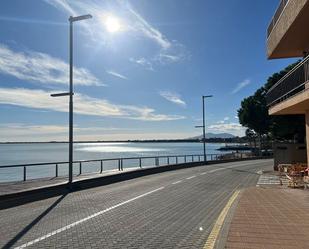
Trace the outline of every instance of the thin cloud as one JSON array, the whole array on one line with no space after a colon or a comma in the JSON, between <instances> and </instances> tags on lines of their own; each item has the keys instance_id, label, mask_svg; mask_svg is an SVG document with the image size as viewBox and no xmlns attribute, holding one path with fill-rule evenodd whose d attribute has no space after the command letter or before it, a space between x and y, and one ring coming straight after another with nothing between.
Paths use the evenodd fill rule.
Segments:
<instances>
[{"instance_id":1,"label":"thin cloud","mask_svg":"<svg viewBox=\"0 0 309 249\"><path fill-rule=\"evenodd\" d=\"M32 51L22 52L17 52L12 50L8 47L0 43L0 73L12 76L17 78L21 80L24 80L46 84L68 84L69 72L69 67L67 63L60 59L56 58L44 53L36 52ZM101 86L103 85L94 75L84 68L74 68L74 84L80 85L91 86L89 85Z\"/></svg>"},{"instance_id":2,"label":"thin cloud","mask_svg":"<svg viewBox=\"0 0 309 249\"><path fill-rule=\"evenodd\" d=\"M169 101L173 103L184 107L186 106L186 102L183 100L182 100L180 95L174 92L166 91L162 91L158 94L164 98Z\"/></svg>"},{"instance_id":3,"label":"thin cloud","mask_svg":"<svg viewBox=\"0 0 309 249\"><path fill-rule=\"evenodd\" d=\"M2 135L1 137L9 133L14 134L20 136L27 136L34 133L38 135L41 134L65 134L69 131L68 125L34 125L19 123L7 123L5 124L0 124L0 132ZM93 132L93 133L98 132L114 131L125 130L131 130L129 129L125 129L113 127L84 127L74 126L74 131L78 133Z\"/></svg>"},{"instance_id":4,"label":"thin cloud","mask_svg":"<svg viewBox=\"0 0 309 249\"><path fill-rule=\"evenodd\" d=\"M107 72L107 73L116 77L126 80L129 79L127 77L121 74L111 70L105 72Z\"/></svg>"},{"instance_id":5,"label":"thin cloud","mask_svg":"<svg viewBox=\"0 0 309 249\"><path fill-rule=\"evenodd\" d=\"M167 49L171 47L172 45L170 41L157 29L155 28L151 25L139 14L135 11L129 3L127 0L126 4L127 3L126 5L129 11L135 18L135 26L134 28L139 30L147 37L148 37L158 43L163 49Z\"/></svg>"},{"instance_id":6,"label":"thin cloud","mask_svg":"<svg viewBox=\"0 0 309 249\"><path fill-rule=\"evenodd\" d=\"M85 127L75 126L74 131L75 139L82 141L112 140L139 139L182 139L188 137L192 137L196 135L185 131L177 132L173 130L162 132L150 132L146 130L121 128L115 127ZM33 141L62 141L67 139L68 129L68 125L53 125L31 124L15 123L17 124L5 123L0 125L0 142L17 141L25 141L29 142Z\"/></svg>"},{"instance_id":7,"label":"thin cloud","mask_svg":"<svg viewBox=\"0 0 309 249\"><path fill-rule=\"evenodd\" d=\"M177 115L157 114L155 109L147 107L142 107L130 105L121 105L112 103L107 100L94 98L84 95L76 93L74 96L75 100L74 112L78 114L95 116L110 117L114 117L138 120L147 121L170 121L184 119L184 116ZM50 95L53 92L41 90L36 90L21 88L0 88L0 104L5 104L38 109L50 110L60 112L68 112L68 101L63 98L51 98Z\"/></svg>"},{"instance_id":8,"label":"thin cloud","mask_svg":"<svg viewBox=\"0 0 309 249\"><path fill-rule=\"evenodd\" d=\"M147 59L142 57L143 58L131 58L128 60L139 65L143 67L148 70L153 71L154 71L153 65L152 62Z\"/></svg>"},{"instance_id":9,"label":"thin cloud","mask_svg":"<svg viewBox=\"0 0 309 249\"><path fill-rule=\"evenodd\" d=\"M72 1L60 0L44 0L49 4L64 12L69 15L74 15L77 13L91 13L94 17L90 24L87 22L82 22L81 25L87 34L88 40L90 37L93 41L108 44L110 35L102 26L102 20L105 16L109 16L114 14L109 10L113 9L117 9L118 16L117 17L121 22L123 31L127 31L134 36L139 38L141 36L149 40L158 45L158 50L154 50L154 55L151 55L147 60L157 63L161 63L165 64L170 63L177 63L182 61L189 56L185 46L174 40L168 39L161 31L146 20L141 14L137 12L129 1L125 0L121 0L111 1L107 3L94 1L94 0L83 1L79 0ZM150 68L148 64L148 69Z\"/></svg>"},{"instance_id":10,"label":"thin cloud","mask_svg":"<svg viewBox=\"0 0 309 249\"><path fill-rule=\"evenodd\" d=\"M138 13L137 13L129 2L130 1L119 0L112 3L119 9L119 13L123 13L125 21L126 30L134 31L139 33L152 40L158 44L161 48L166 49L171 48L171 43L159 30L155 28L148 22ZM94 19L101 20L103 16L110 15L109 8L101 2L92 1L90 0L86 2L77 0L73 1L59 0L44 0L49 4L55 7L60 10L72 15L83 12L91 13L94 17ZM98 25L102 25L101 23L90 25L83 23L85 28L93 34L92 30ZM98 34L96 35L101 36L100 32L105 33L104 29L101 27L100 29L96 29Z\"/></svg>"},{"instance_id":11,"label":"thin cloud","mask_svg":"<svg viewBox=\"0 0 309 249\"><path fill-rule=\"evenodd\" d=\"M238 123L219 123L217 124L209 125L207 128L208 131L216 133L230 133L236 136L244 136L246 128L245 128Z\"/></svg>"},{"instance_id":12,"label":"thin cloud","mask_svg":"<svg viewBox=\"0 0 309 249\"><path fill-rule=\"evenodd\" d=\"M249 85L251 82L251 80L247 79L243 81L239 83L238 83L234 90L230 93L235 94L237 93L245 87Z\"/></svg>"},{"instance_id":13,"label":"thin cloud","mask_svg":"<svg viewBox=\"0 0 309 249\"><path fill-rule=\"evenodd\" d=\"M61 141L67 139L68 129L68 125L53 125L35 124L13 123L4 123L0 125L0 142L13 141L54 141L56 140ZM99 140L98 136L101 136L101 134L108 135L117 134L125 132L137 132L133 129L113 127L86 127L74 126L74 133L76 140L80 140L84 139L89 140Z\"/></svg>"}]
</instances>

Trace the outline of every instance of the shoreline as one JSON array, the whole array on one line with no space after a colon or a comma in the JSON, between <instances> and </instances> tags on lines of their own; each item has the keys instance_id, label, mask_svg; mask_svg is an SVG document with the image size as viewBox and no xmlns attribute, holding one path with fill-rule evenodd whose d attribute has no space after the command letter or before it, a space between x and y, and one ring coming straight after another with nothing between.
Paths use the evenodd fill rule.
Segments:
<instances>
[{"instance_id":1,"label":"shoreline","mask_svg":"<svg viewBox=\"0 0 309 249\"><path fill-rule=\"evenodd\" d=\"M114 140L108 141L74 141L74 144L81 143L202 143L202 141L198 140L192 140L181 139L177 140L120 140L112 141ZM45 141L39 142L41 141L30 142L22 141L19 141L15 142L0 142L0 145L7 144L67 144L70 142L66 141L49 141L43 142ZM220 143L231 144L245 144L235 141L224 141L224 139L220 140L220 141L212 139L208 140L206 138L206 143L215 143L222 144Z\"/></svg>"}]
</instances>

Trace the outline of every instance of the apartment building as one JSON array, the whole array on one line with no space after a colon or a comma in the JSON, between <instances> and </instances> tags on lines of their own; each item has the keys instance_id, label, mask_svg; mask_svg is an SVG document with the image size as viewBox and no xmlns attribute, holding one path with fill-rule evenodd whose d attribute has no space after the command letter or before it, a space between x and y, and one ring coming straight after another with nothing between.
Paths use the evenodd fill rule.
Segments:
<instances>
[{"instance_id":1,"label":"apartment building","mask_svg":"<svg viewBox=\"0 0 309 249\"><path fill-rule=\"evenodd\" d=\"M267 94L267 100L270 115L283 115L304 114L306 117L306 127L307 161L309 163L309 0L281 0L277 9L271 21L267 31L267 53L268 59L274 59L298 57L302 57L303 58L301 62L271 88Z\"/></svg>"}]
</instances>

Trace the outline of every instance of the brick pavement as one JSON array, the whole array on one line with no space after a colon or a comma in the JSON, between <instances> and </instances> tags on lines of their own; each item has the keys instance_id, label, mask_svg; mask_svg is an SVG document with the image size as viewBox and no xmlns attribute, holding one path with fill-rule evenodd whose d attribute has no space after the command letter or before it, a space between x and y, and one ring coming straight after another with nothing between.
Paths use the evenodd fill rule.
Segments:
<instances>
[{"instance_id":1,"label":"brick pavement","mask_svg":"<svg viewBox=\"0 0 309 249\"><path fill-rule=\"evenodd\" d=\"M86 217L157 188L164 186L164 189L142 198L118 207L45 239L27 248L159 248L203 248L215 220L235 189L245 188L256 184L259 176L256 172L265 168L271 168L272 160L262 160L254 162L238 162L202 167L191 168L138 178L127 181L72 193L62 197L55 197L0 211L0 246L7 248L22 245ZM239 168L226 168L228 167L241 167ZM177 180L182 182L176 184Z\"/></svg>"},{"instance_id":2,"label":"brick pavement","mask_svg":"<svg viewBox=\"0 0 309 249\"><path fill-rule=\"evenodd\" d=\"M225 248L232 249L236 248L257 249L309 249L309 192L304 190L294 189L289 189L282 187L274 186L272 187L252 187L244 191L241 196L237 207L232 219Z\"/></svg>"}]
</instances>

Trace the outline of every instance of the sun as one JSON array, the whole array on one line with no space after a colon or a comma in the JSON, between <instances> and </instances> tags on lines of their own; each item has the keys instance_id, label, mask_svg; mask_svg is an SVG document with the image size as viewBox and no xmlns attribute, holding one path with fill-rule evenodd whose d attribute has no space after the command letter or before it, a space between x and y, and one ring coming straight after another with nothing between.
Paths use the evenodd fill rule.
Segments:
<instances>
[{"instance_id":1,"label":"sun","mask_svg":"<svg viewBox=\"0 0 309 249\"><path fill-rule=\"evenodd\" d=\"M114 33L120 31L122 27L120 20L117 17L110 15L108 16L103 21L103 22L107 31L111 33Z\"/></svg>"}]
</instances>

